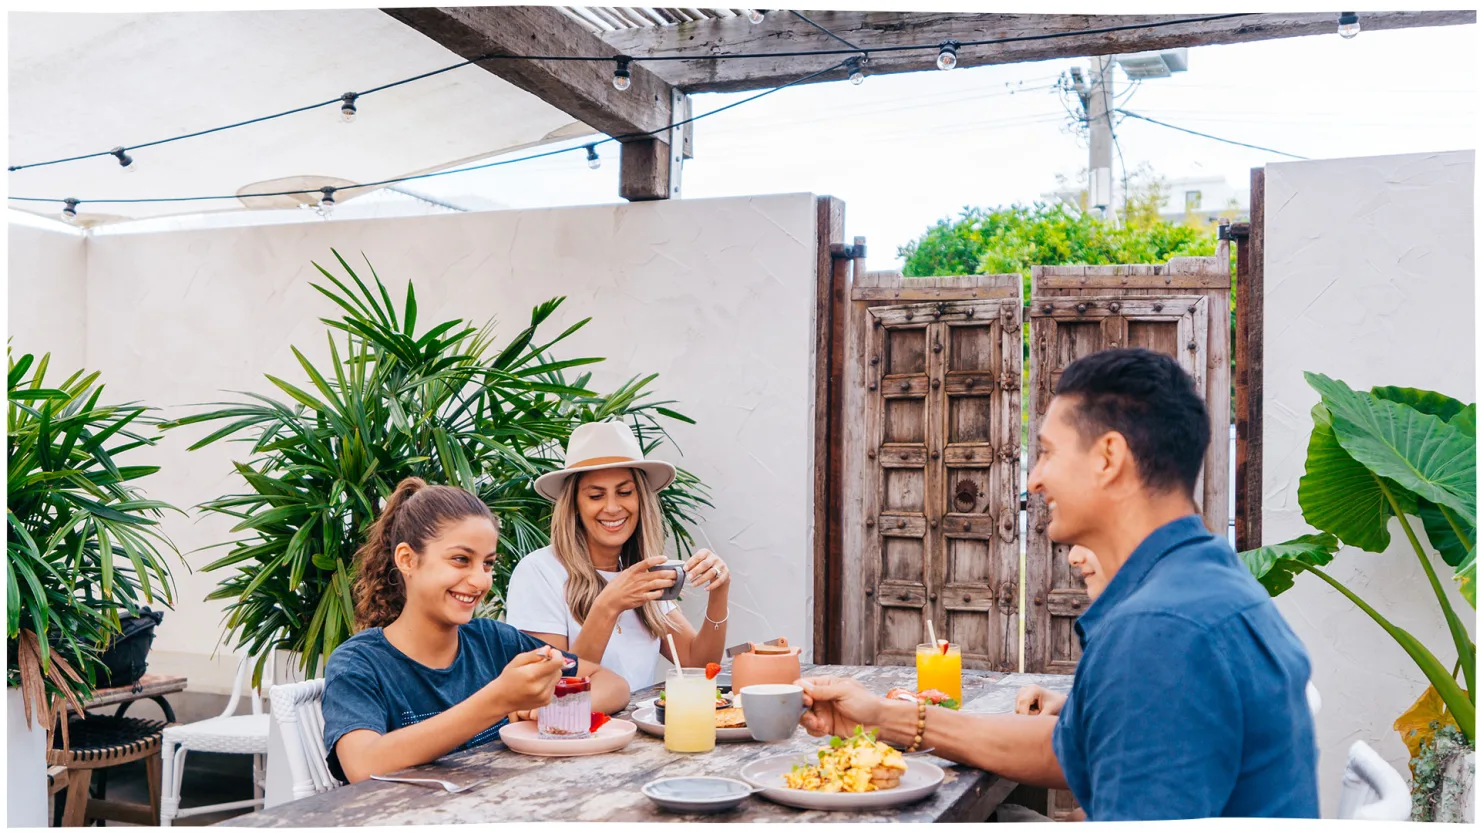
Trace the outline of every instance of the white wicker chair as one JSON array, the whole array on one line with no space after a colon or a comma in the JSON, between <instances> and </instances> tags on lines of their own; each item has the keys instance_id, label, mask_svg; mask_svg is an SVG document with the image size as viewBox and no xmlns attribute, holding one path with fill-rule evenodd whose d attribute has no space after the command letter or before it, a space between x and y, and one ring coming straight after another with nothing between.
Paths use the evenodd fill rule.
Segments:
<instances>
[{"instance_id":1,"label":"white wicker chair","mask_svg":"<svg viewBox=\"0 0 1480 833\"><path fill-rule=\"evenodd\" d=\"M1391 821L1406 821L1410 818L1412 807L1409 788L1401 775L1364 742L1357 741L1350 747L1343 779L1338 814L1339 819Z\"/></svg>"},{"instance_id":2,"label":"white wicker chair","mask_svg":"<svg viewBox=\"0 0 1480 833\"><path fill-rule=\"evenodd\" d=\"M265 772L264 760L267 753L270 717L262 712L262 699L257 688L250 688L249 673L254 660L248 656L239 663L230 700L220 716L189 724L168 726L164 729L161 748L162 764L160 826L171 826L173 819L225 810L261 808L264 802ZM181 808L184 762L189 751L253 755L253 799L187 808ZM241 715L235 714L241 701L244 684L248 689L252 713ZM270 686L270 663L262 687Z\"/></svg>"},{"instance_id":3,"label":"white wicker chair","mask_svg":"<svg viewBox=\"0 0 1480 833\"><path fill-rule=\"evenodd\" d=\"M278 722L292 782L292 799L296 800L331 790L343 785L330 774L323 737L324 729L322 710L324 679L315 679L303 682L275 685L270 692L273 718Z\"/></svg>"}]
</instances>

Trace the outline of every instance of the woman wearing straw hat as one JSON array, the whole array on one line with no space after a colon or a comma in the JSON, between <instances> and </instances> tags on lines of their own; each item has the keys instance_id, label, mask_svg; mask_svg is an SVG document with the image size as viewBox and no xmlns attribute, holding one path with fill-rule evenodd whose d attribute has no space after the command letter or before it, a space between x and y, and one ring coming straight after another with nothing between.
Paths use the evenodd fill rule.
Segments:
<instances>
[{"instance_id":1,"label":"woman wearing straw hat","mask_svg":"<svg viewBox=\"0 0 1480 833\"><path fill-rule=\"evenodd\" d=\"M696 629L673 602L658 600L677 581L675 570L649 571L664 562L665 531L657 494L675 480L676 468L666 462L644 459L640 443L626 424L614 421L583 424L571 433L563 469L540 476L535 483L535 491L555 503L551 526L551 545L526 555L514 569L508 586L506 613L507 623L551 645L616 672L635 690L656 682L658 656L691 668L721 660L728 616L729 569L717 555L701 549L683 564L687 586L703 587L709 595L703 624ZM679 657L671 656L667 637L671 635Z\"/></svg>"}]
</instances>

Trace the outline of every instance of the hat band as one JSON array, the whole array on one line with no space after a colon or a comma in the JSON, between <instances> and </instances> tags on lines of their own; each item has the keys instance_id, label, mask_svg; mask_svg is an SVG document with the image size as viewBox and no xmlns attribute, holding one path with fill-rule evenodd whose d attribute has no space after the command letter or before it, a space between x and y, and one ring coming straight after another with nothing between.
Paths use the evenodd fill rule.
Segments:
<instances>
[{"instance_id":1,"label":"hat band","mask_svg":"<svg viewBox=\"0 0 1480 833\"><path fill-rule=\"evenodd\" d=\"M628 457L620 456L609 456L592 458L574 463L568 463L565 468L568 470L587 467L617 463L637 463L643 461Z\"/></svg>"}]
</instances>

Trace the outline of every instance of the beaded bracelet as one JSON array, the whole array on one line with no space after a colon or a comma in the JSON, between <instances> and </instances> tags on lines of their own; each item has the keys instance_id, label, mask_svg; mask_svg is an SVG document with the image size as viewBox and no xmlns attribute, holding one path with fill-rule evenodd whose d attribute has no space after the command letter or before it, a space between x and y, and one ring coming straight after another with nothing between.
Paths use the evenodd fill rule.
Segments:
<instances>
[{"instance_id":1,"label":"beaded bracelet","mask_svg":"<svg viewBox=\"0 0 1480 833\"><path fill-rule=\"evenodd\" d=\"M907 754L912 753L918 750L924 739L926 714L926 703L923 699L917 702L918 711L916 732L912 744L905 750Z\"/></svg>"}]
</instances>

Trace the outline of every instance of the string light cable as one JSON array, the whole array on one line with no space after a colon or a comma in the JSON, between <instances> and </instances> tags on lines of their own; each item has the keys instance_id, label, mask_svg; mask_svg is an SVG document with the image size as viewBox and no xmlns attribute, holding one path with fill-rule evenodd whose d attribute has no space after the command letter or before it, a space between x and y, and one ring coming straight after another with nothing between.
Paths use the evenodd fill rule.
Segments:
<instances>
[{"instance_id":1,"label":"string light cable","mask_svg":"<svg viewBox=\"0 0 1480 833\"><path fill-rule=\"evenodd\" d=\"M170 137L75 156L8 166L10 172L93 159L213 134L332 106L338 107L345 122L355 121L365 97L476 64L500 61L598 62L615 64L614 83L620 91L630 85L630 66L635 63L652 63L705 60L715 61L842 56L860 57L873 55L934 50L938 52L937 65L946 70L942 62L950 51L949 66L956 66L956 51L973 47L1060 39L1242 18L1257 13L1229 13L1070 31L974 40L949 40L941 43L892 45L863 48L856 46L798 13L792 13L846 45L847 49L837 49L704 55L605 56L485 54L413 76L355 92L347 92L329 99L259 117ZM623 70L628 70L625 86L621 80ZM126 170L132 166L119 160Z\"/></svg>"},{"instance_id":2,"label":"string light cable","mask_svg":"<svg viewBox=\"0 0 1480 833\"><path fill-rule=\"evenodd\" d=\"M794 86L803 84L846 67L847 61L799 77L786 83L715 109L650 131L613 136L594 142L466 167L342 186L230 195L117 199L92 199L41 197L7 197L11 201L60 203L64 205L63 214L68 221L75 219L79 204L142 204L195 202L255 198L320 195L318 204L321 212L331 209L336 204L335 193L378 187L510 165L575 152L585 152L588 165L594 168L600 166L595 148L604 144L662 135L669 131L744 105Z\"/></svg>"},{"instance_id":3,"label":"string light cable","mask_svg":"<svg viewBox=\"0 0 1480 833\"><path fill-rule=\"evenodd\" d=\"M1133 118L1185 133L1224 143L1261 151L1300 160L1308 160L1308 157L1220 137L1171 124L1127 110L1117 108L1116 112L1120 113L1127 117Z\"/></svg>"}]
</instances>

